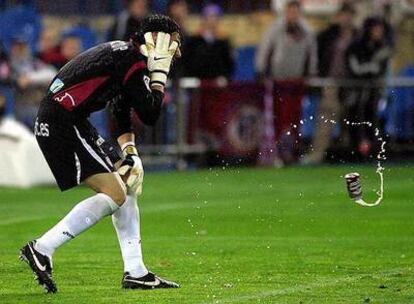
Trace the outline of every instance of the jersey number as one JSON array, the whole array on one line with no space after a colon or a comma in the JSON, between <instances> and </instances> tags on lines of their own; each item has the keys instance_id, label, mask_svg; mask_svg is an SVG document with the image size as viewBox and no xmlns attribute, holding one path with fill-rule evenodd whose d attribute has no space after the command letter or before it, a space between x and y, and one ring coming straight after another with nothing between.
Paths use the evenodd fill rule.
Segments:
<instances>
[{"instance_id":1,"label":"jersey number","mask_svg":"<svg viewBox=\"0 0 414 304\"><path fill-rule=\"evenodd\" d=\"M34 132L35 136L42 137L49 137L49 124L45 123L40 123L39 124L38 119L36 119L34 130Z\"/></svg>"},{"instance_id":2,"label":"jersey number","mask_svg":"<svg viewBox=\"0 0 414 304\"><path fill-rule=\"evenodd\" d=\"M113 51L124 51L128 49L128 44L126 42L122 41L113 41L112 43L111 41L111 46Z\"/></svg>"}]
</instances>

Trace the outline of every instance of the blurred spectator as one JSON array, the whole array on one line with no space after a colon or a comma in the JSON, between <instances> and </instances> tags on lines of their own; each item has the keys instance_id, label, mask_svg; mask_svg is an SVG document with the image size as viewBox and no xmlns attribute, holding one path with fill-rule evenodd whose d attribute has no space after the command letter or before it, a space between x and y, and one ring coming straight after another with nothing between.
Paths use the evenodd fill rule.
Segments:
<instances>
[{"instance_id":1,"label":"blurred spectator","mask_svg":"<svg viewBox=\"0 0 414 304\"><path fill-rule=\"evenodd\" d=\"M10 79L10 67L7 55L1 42L0 43L0 118L5 115L11 113L13 110L12 100L9 98L12 94Z\"/></svg>"},{"instance_id":2,"label":"blurred spectator","mask_svg":"<svg viewBox=\"0 0 414 304\"><path fill-rule=\"evenodd\" d=\"M188 38L185 24L188 17L189 12L187 2L186 0L169 0L167 7L167 15L169 16L178 23L181 29L181 40L182 44L181 49L183 56L185 56L186 48L186 43L188 42ZM175 79L182 77L184 74L184 68L182 59L176 59L170 73L170 78Z\"/></svg>"},{"instance_id":3,"label":"blurred spectator","mask_svg":"<svg viewBox=\"0 0 414 304\"><path fill-rule=\"evenodd\" d=\"M336 16L334 23L324 30L318 35L318 56L319 76L337 79L346 78L346 68L345 53L352 41L356 33L354 25L355 10L352 5L344 4ZM319 105L318 121L312 145L313 150L308 156L303 159L303 163L308 164L314 164L321 163L324 159L326 150L329 148L332 136L333 124L329 123L322 122L327 119L338 122L341 117L346 91L337 86L327 86L323 88L321 101Z\"/></svg>"},{"instance_id":4,"label":"blurred spectator","mask_svg":"<svg viewBox=\"0 0 414 304\"><path fill-rule=\"evenodd\" d=\"M375 14L371 14L370 16L375 16L382 19L384 23L385 29L385 39L387 40L387 44L394 47L395 41L395 34L393 25L398 25L397 19L393 12L396 8L396 7L402 5L398 1L388 0L381 0L373 2L374 10Z\"/></svg>"},{"instance_id":5,"label":"blurred spectator","mask_svg":"<svg viewBox=\"0 0 414 304\"><path fill-rule=\"evenodd\" d=\"M365 87L353 89L348 100L348 118L353 121L368 122L372 123L374 127L378 127L378 116L377 118L378 103L383 93L384 87L377 81L382 79L386 74L391 54L391 49L392 45L388 31L389 25L381 18L372 17L365 20L361 36L352 43L347 51L346 59L349 76L357 80L360 80L362 84L369 85L375 84L379 87ZM351 137L352 145L362 156L366 157L370 155L375 138L374 129L367 126L351 127Z\"/></svg>"},{"instance_id":6,"label":"blurred spectator","mask_svg":"<svg viewBox=\"0 0 414 304\"><path fill-rule=\"evenodd\" d=\"M57 45L54 33L50 31L44 31L41 36L39 43L39 51L38 58L45 63L52 65L57 69L59 69L77 55L81 53L82 49L82 43L80 39L76 36L72 35L67 35L63 37L61 43Z\"/></svg>"},{"instance_id":7,"label":"blurred spectator","mask_svg":"<svg viewBox=\"0 0 414 304\"><path fill-rule=\"evenodd\" d=\"M186 0L171 0L168 2L167 9L167 15L171 17L173 20L177 22L183 32L186 32L185 27L186 29L186 23L189 12L189 8Z\"/></svg>"},{"instance_id":8,"label":"blurred spectator","mask_svg":"<svg viewBox=\"0 0 414 304\"><path fill-rule=\"evenodd\" d=\"M302 16L300 1L290 1L286 4L285 11L285 15L276 21L265 34L258 49L256 60L256 68L259 75L269 75L275 79L299 79L310 74L315 76L317 69L317 51L316 42L313 34L308 24Z\"/></svg>"},{"instance_id":9,"label":"blurred spectator","mask_svg":"<svg viewBox=\"0 0 414 304\"><path fill-rule=\"evenodd\" d=\"M66 64L68 62L82 52L82 43L80 39L76 36L71 36L69 35L64 37L61 43L61 52Z\"/></svg>"},{"instance_id":10,"label":"blurred spectator","mask_svg":"<svg viewBox=\"0 0 414 304\"><path fill-rule=\"evenodd\" d=\"M117 18L115 23L110 32L109 36L109 40L123 40L128 41L133 34L138 30L141 20L147 15L148 11L148 5L147 0L127 0L127 9L122 12Z\"/></svg>"},{"instance_id":11,"label":"blurred spectator","mask_svg":"<svg viewBox=\"0 0 414 304\"><path fill-rule=\"evenodd\" d=\"M45 63L50 64L58 69L62 67L66 62L66 61L61 52L60 47L58 43L58 39L57 35L54 31L50 30L44 30L41 34L40 39L38 45L38 58Z\"/></svg>"},{"instance_id":12,"label":"blurred spectator","mask_svg":"<svg viewBox=\"0 0 414 304\"><path fill-rule=\"evenodd\" d=\"M16 117L32 129L34 123L34 119L37 113L39 103L43 97L45 89L55 75L56 71L53 67L45 64L39 60L34 58L29 45L26 40L16 37L12 42L10 55L11 75L16 84L16 92L15 96L16 104Z\"/></svg>"},{"instance_id":13,"label":"blurred spectator","mask_svg":"<svg viewBox=\"0 0 414 304\"><path fill-rule=\"evenodd\" d=\"M0 84L5 84L8 82L10 74L10 67L8 61L8 57L0 41Z\"/></svg>"},{"instance_id":14,"label":"blurred spectator","mask_svg":"<svg viewBox=\"0 0 414 304\"><path fill-rule=\"evenodd\" d=\"M267 77L277 80L273 93L274 101L274 113L264 115L275 116L275 137L277 144L277 152L278 156L285 164L296 161L299 148L299 126L301 115L302 102L305 92L305 87L302 81L303 77L310 75L315 75L317 70L317 50L316 41L310 28L302 16L300 1L288 1L285 6L284 15L273 24L264 36L257 52L256 63L257 72L260 78ZM281 163L277 159L274 163Z\"/></svg>"},{"instance_id":15,"label":"blurred spectator","mask_svg":"<svg viewBox=\"0 0 414 304\"><path fill-rule=\"evenodd\" d=\"M230 78L233 72L234 65L231 45L229 40L224 34L220 32L219 28L222 11L219 5L211 4L204 7L202 14L202 24L199 34L189 38L185 48L185 55L183 59L185 67L185 72L187 76L196 77L203 79L213 79L221 77Z\"/></svg>"}]
</instances>

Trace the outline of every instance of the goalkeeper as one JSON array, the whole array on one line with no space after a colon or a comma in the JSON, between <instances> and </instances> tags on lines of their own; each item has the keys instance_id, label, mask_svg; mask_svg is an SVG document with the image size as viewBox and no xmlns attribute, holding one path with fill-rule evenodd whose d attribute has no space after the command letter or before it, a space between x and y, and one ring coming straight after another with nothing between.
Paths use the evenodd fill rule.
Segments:
<instances>
[{"instance_id":1,"label":"goalkeeper","mask_svg":"<svg viewBox=\"0 0 414 304\"><path fill-rule=\"evenodd\" d=\"M107 216L111 216L119 241L124 262L123 288L140 289L169 288L178 288L178 284L160 278L147 270L143 262L141 246L139 216L136 197L141 194L144 172L135 144L135 140L131 125L131 115L133 110L146 125L154 125L160 115L167 77L174 58L180 56L180 28L172 19L162 15L151 15L144 20L139 33L129 42L115 41L102 44L90 49L76 57L62 68L54 79L40 107L35 126L35 134L39 145L62 192L84 183L97 193L93 196L88 198L79 203L58 223L39 238L26 244L21 250L21 258L27 262L35 274L39 283L49 292L56 292L57 288L52 276L52 257L56 249L77 236ZM87 119L91 113L102 109L107 106L111 108L114 116L119 147L104 141ZM117 153L120 146L123 154Z\"/></svg>"}]
</instances>

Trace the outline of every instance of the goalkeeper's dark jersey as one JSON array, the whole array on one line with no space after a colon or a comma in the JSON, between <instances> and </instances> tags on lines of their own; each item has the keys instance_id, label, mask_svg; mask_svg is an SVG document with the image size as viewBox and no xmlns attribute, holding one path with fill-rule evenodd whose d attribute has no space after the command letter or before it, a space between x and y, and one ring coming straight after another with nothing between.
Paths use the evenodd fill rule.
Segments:
<instances>
[{"instance_id":1,"label":"goalkeeper's dark jersey","mask_svg":"<svg viewBox=\"0 0 414 304\"><path fill-rule=\"evenodd\" d=\"M46 97L48 101L56 102L74 117L82 119L88 117L90 113L100 110L109 105L114 115L118 134L131 131L131 110L134 109L143 123L153 125L159 117L163 96L162 92L150 90L148 72L146 65L146 58L140 54L139 49L130 42L118 41L111 41L97 46L77 56L62 68L52 82Z\"/></svg>"},{"instance_id":2,"label":"goalkeeper's dark jersey","mask_svg":"<svg viewBox=\"0 0 414 304\"><path fill-rule=\"evenodd\" d=\"M131 111L135 110L143 122L147 124L154 124L160 113L163 95L160 91L150 91L148 72L146 65L146 58L142 56L133 44L121 41L115 41L102 44L83 53L73 59L61 69L50 85L48 92L39 109L35 124L35 135L42 152L52 171L61 190L66 190L78 185L91 176L103 173L109 173L115 171L114 164L122 157L116 152L120 148L111 141L106 142L91 124L87 118L92 112L100 110L110 105L114 115L117 135L131 131Z\"/></svg>"}]
</instances>

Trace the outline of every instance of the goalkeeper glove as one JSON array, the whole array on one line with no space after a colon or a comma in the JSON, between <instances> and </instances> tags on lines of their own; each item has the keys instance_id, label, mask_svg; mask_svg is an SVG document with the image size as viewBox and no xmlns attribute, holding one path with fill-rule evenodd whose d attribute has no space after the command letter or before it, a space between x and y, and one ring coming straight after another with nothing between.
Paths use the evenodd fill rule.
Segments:
<instances>
[{"instance_id":1,"label":"goalkeeper glove","mask_svg":"<svg viewBox=\"0 0 414 304\"><path fill-rule=\"evenodd\" d=\"M138 152L135 146L131 143L128 143L123 146L123 151L124 159L117 171L121 177L127 177L126 181L123 179L127 187L128 193L134 193L137 195L142 195L142 188L144 173L142 162L139 156L138 157Z\"/></svg>"},{"instance_id":2,"label":"goalkeeper glove","mask_svg":"<svg viewBox=\"0 0 414 304\"><path fill-rule=\"evenodd\" d=\"M177 51L179 47L179 43L177 41L173 41L170 45L171 39L171 35L163 32L158 32L157 36L156 43L154 43L153 35L151 32L147 32L144 36L145 40L145 45L141 45L140 49L142 54L148 58L147 66L150 73L151 84L156 84L160 85L165 86L167 79L171 66L172 60Z\"/></svg>"}]
</instances>

